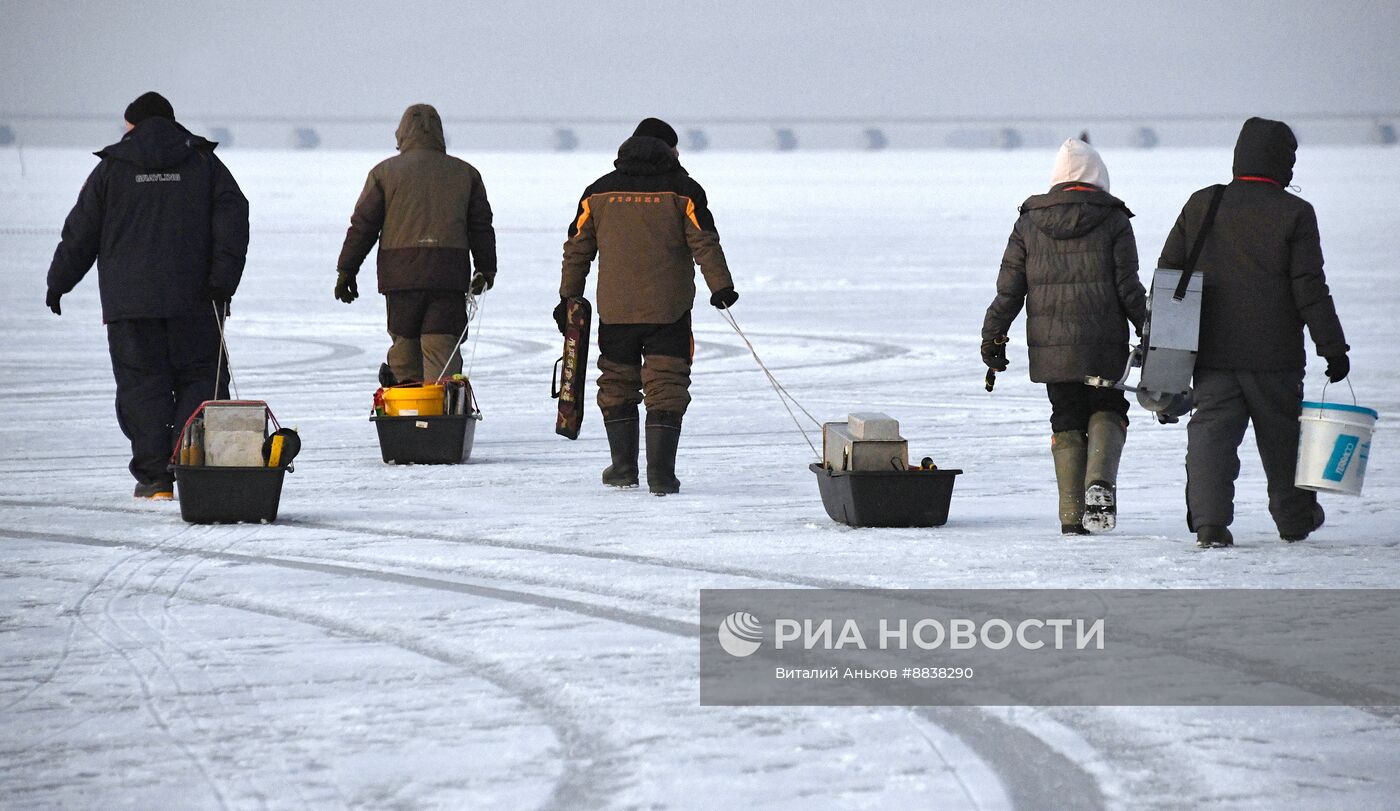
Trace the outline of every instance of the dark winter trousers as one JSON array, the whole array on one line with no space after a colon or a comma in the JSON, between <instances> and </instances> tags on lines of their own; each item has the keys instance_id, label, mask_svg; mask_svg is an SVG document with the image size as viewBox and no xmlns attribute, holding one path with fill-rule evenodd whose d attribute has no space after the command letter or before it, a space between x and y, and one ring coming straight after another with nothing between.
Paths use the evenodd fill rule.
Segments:
<instances>
[{"instance_id":1,"label":"dark winter trousers","mask_svg":"<svg viewBox=\"0 0 1400 811\"><path fill-rule=\"evenodd\" d=\"M694 347L690 312L672 324L600 324L598 333L599 357L598 404L605 417L623 418L636 412L637 406L644 398L648 412L682 415L690 403L689 386Z\"/></svg>"},{"instance_id":2,"label":"dark winter trousers","mask_svg":"<svg viewBox=\"0 0 1400 811\"><path fill-rule=\"evenodd\" d=\"M1053 432L1073 431L1086 432L1092 413L1107 411L1118 414L1122 419L1123 425L1127 426L1129 405L1122 391L1110 388L1092 387L1079 382L1046 383L1047 394L1052 407L1051 422Z\"/></svg>"},{"instance_id":3,"label":"dark winter trousers","mask_svg":"<svg viewBox=\"0 0 1400 811\"><path fill-rule=\"evenodd\" d=\"M437 378L440 374L449 378L462 370L462 360L458 347L459 339L463 337L467 321L464 292L441 290L390 291L386 296L388 330L392 340L387 360L398 381L418 381Z\"/></svg>"},{"instance_id":4,"label":"dark winter trousers","mask_svg":"<svg viewBox=\"0 0 1400 811\"><path fill-rule=\"evenodd\" d=\"M212 309L206 314L180 318L118 320L107 324L110 355L116 384L116 410L120 427L131 443L132 459L128 468L139 483L170 482L172 478L167 468L177 435L197 407L207 399L227 399L227 365L223 369L216 391L215 377L219 363L220 342L218 326Z\"/></svg>"},{"instance_id":5,"label":"dark winter trousers","mask_svg":"<svg viewBox=\"0 0 1400 811\"><path fill-rule=\"evenodd\" d=\"M1266 477L1270 511L1281 534L1313 530L1315 493L1293 487L1299 438L1303 379L1303 371L1252 371L1197 369L1193 380L1196 409L1188 424L1187 479L1188 524L1194 529L1203 526L1229 526L1233 519L1234 484L1240 469L1238 450L1247 426L1252 422L1259 454Z\"/></svg>"}]
</instances>

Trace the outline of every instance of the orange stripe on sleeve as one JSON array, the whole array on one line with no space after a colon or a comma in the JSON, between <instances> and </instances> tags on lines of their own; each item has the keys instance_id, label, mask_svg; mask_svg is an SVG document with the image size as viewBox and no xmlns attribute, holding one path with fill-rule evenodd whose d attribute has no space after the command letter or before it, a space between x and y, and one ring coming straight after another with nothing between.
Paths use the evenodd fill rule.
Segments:
<instances>
[{"instance_id":1,"label":"orange stripe on sleeve","mask_svg":"<svg viewBox=\"0 0 1400 811\"><path fill-rule=\"evenodd\" d=\"M687 206L686 211L686 215L698 231L699 230L703 230L698 222L695 212L695 205L693 200L686 198Z\"/></svg>"},{"instance_id":2,"label":"orange stripe on sleeve","mask_svg":"<svg viewBox=\"0 0 1400 811\"><path fill-rule=\"evenodd\" d=\"M584 199L581 203L581 213L575 225L575 233L579 232L590 216L590 204L588 199Z\"/></svg>"}]
</instances>

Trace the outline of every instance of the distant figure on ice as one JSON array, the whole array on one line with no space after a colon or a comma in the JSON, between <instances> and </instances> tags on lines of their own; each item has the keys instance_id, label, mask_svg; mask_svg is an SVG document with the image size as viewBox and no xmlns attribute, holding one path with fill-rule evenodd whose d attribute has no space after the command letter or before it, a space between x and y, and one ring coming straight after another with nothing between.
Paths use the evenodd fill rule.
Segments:
<instances>
[{"instance_id":1,"label":"distant figure on ice","mask_svg":"<svg viewBox=\"0 0 1400 811\"><path fill-rule=\"evenodd\" d=\"M216 144L193 134L177 123L169 100L148 91L125 108L126 133L120 141L96 153L102 159L86 181L67 220L48 273L46 305L57 315L61 314L60 298L74 288L96 260L103 313L116 387L116 407L119 425L131 443L135 498L167 500L173 498L173 479L167 467L178 432L203 400L227 398L227 376L220 373L220 324L242 276L249 236L248 203L230 172L214 154Z\"/></svg>"},{"instance_id":2,"label":"distant figure on ice","mask_svg":"<svg viewBox=\"0 0 1400 811\"><path fill-rule=\"evenodd\" d=\"M1233 487L1239 471L1238 448L1251 421L1267 481L1270 511L1283 540L1300 541L1323 524L1324 514L1315 493L1293 487L1299 437L1305 360L1303 328L1306 323L1319 355L1327 360L1326 378L1336 383L1349 373L1348 347L1325 279L1317 220L1312 205L1284 190L1292 180L1297 144L1293 131L1282 122L1251 117L1242 127L1234 152L1233 181L1225 186L1214 225L1208 233L1197 264L1203 280L1199 348L1194 371L1195 411L1188 425L1187 479L1188 524L1202 547L1232 546ZM1159 267L1181 268L1203 222L1214 187L1195 191L1184 207L1162 250Z\"/></svg>"},{"instance_id":3,"label":"distant figure on ice","mask_svg":"<svg viewBox=\"0 0 1400 811\"><path fill-rule=\"evenodd\" d=\"M585 189L564 246L560 303L553 313L562 333L565 328L565 298L583 296L591 262L599 256L597 295L599 364L599 398L613 462L602 474L603 483L621 488L638 485L639 403L646 399L647 480L650 492L660 495L680 492L674 466L683 416L691 400L689 390L693 348L691 313L695 296L694 266L698 262L711 293L710 304L724 310L738 300L705 193L678 162L677 134L667 122L648 117L620 147L614 170Z\"/></svg>"},{"instance_id":4,"label":"distant figure on ice","mask_svg":"<svg viewBox=\"0 0 1400 811\"><path fill-rule=\"evenodd\" d=\"M457 349L467 327L466 292L479 295L492 288L497 272L496 243L492 212L480 173L471 165L447 154L440 114L429 104L415 104L406 109L395 133L400 154L378 164L371 170L355 207L337 265L336 299L348 304L358 297L356 274L377 240L378 291L386 296L387 324L392 343L380 372L381 385L449 377L462 371L462 359Z\"/></svg>"},{"instance_id":5,"label":"distant figure on ice","mask_svg":"<svg viewBox=\"0 0 1400 811\"><path fill-rule=\"evenodd\" d=\"M1085 386L1085 376L1118 377L1128 360L1128 322L1140 333L1146 316L1145 291L1138 278L1138 256L1128 208L1109 193L1109 172L1095 148L1080 140L1069 139L1059 148L1048 193L1029 197L1021 206L999 269L996 296L985 314L981 350L984 363L996 372L1006 369L1007 330L1025 305L1031 381L1045 383L1051 405L1052 451L1058 487L1061 530L1065 535L1112 530L1116 524L1116 478L1126 433L1128 404L1121 390Z\"/></svg>"}]
</instances>

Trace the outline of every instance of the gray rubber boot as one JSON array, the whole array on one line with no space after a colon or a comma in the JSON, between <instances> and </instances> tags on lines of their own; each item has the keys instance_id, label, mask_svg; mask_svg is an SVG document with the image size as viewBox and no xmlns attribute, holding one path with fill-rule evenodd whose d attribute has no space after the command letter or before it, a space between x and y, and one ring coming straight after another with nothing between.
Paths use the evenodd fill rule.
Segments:
<instances>
[{"instance_id":1,"label":"gray rubber boot","mask_svg":"<svg viewBox=\"0 0 1400 811\"><path fill-rule=\"evenodd\" d=\"M1087 433L1087 463L1085 475L1085 508L1083 524L1087 529L1097 532L1110 531L1116 527L1116 483L1121 456L1126 437L1126 428L1119 413L1099 411L1090 416Z\"/></svg>"},{"instance_id":2,"label":"gray rubber boot","mask_svg":"<svg viewBox=\"0 0 1400 811\"><path fill-rule=\"evenodd\" d=\"M681 415L673 412L650 412L647 417L646 440L647 473L649 490L654 496L679 493L680 484L675 474L675 462L681 428Z\"/></svg>"},{"instance_id":3,"label":"gray rubber boot","mask_svg":"<svg viewBox=\"0 0 1400 811\"><path fill-rule=\"evenodd\" d=\"M639 419L634 413L630 418L606 419L604 423L610 448L612 462L602 473L602 481L605 485L622 488L638 487L639 483L638 454L639 448Z\"/></svg>"},{"instance_id":4,"label":"gray rubber boot","mask_svg":"<svg viewBox=\"0 0 1400 811\"><path fill-rule=\"evenodd\" d=\"M1087 449L1085 433L1077 431L1063 431L1052 434L1052 449L1059 496L1059 515L1062 534L1088 534L1083 526L1084 508L1084 480L1087 461Z\"/></svg>"}]
</instances>

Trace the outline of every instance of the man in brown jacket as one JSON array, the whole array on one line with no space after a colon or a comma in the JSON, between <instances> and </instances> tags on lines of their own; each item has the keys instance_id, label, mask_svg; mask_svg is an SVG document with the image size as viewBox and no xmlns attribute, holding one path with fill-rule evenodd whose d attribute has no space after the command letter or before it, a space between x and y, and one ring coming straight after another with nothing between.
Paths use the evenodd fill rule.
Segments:
<instances>
[{"instance_id":1,"label":"man in brown jacket","mask_svg":"<svg viewBox=\"0 0 1400 811\"><path fill-rule=\"evenodd\" d=\"M599 401L610 445L612 464L602 474L604 484L628 488L638 484L639 404L645 400L647 411L647 470L649 491L659 496L680 491L674 468L682 417L690 403L689 386L694 344L690 318L696 292L694 270L697 261L712 294L709 303L723 310L738 300L703 189L679 164L675 130L659 119L647 118L620 147L614 171L594 182L584 191L564 247L560 299L582 296L592 260L598 256L597 310L599 315ZM554 312L561 331L565 330L563 300Z\"/></svg>"},{"instance_id":2,"label":"man in brown jacket","mask_svg":"<svg viewBox=\"0 0 1400 811\"><path fill-rule=\"evenodd\" d=\"M492 213L480 173L472 165L446 154L441 118L431 104L413 104L404 113L396 133L399 154L373 167L354 210L337 266L336 299L349 304L358 297L356 273L377 240L378 290L386 296L388 330L392 339L386 368L381 368L381 383L436 379L461 372L459 341L465 335L467 320L465 293L480 294L493 287L497 269Z\"/></svg>"}]
</instances>

